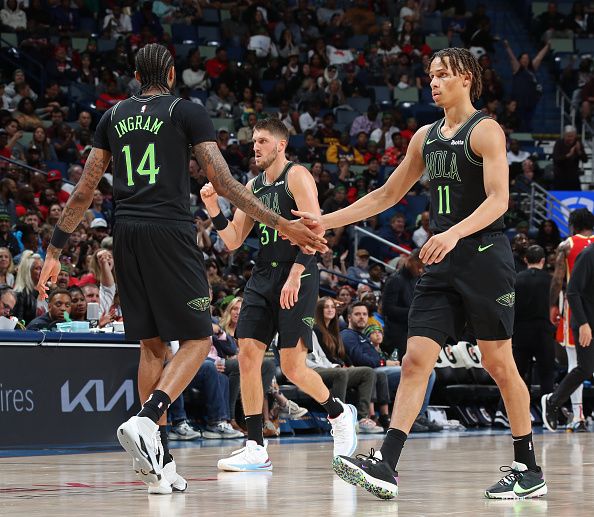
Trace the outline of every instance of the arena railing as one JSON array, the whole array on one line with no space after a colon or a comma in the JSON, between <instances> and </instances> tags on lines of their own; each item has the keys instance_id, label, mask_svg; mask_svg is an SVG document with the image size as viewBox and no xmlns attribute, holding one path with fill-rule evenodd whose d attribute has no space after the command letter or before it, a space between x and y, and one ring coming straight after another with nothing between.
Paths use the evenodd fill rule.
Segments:
<instances>
[{"instance_id":1,"label":"arena railing","mask_svg":"<svg viewBox=\"0 0 594 517\"><path fill-rule=\"evenodd\" d=\"M42 174L47 177L48 172L31 166L21 161L10 158L5 157L0 155L0 160L4 161L8 163L27 170L33 172ZM62 181L69 184L73 185L75 184L68 179L63 177Z\"/></svg>"},{"instance_id":2,"label":"arena railing","mask_svg":"<svg viewBox=\"0 0 594 517\"><path fill-rule=\"evenodd\" d=\"M569 214L569 210L561 201L535 182L532 183L530 202L530 229L537 229L541 223L548 219L554 220L563 235L569 235L569 230L567 221Z\"/></svg>"}]
</instances>

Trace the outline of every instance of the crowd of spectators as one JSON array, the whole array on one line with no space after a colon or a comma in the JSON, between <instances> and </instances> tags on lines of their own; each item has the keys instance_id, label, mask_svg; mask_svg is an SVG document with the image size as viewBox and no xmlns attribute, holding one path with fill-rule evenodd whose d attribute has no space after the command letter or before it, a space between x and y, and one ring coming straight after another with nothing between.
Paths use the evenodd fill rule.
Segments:
<instances>
[{"instance_id":1,"label":"crowd of spectators","mask_svg":"<svg viewBox=\"0 0 594 517\"><path fill-rule=\"evenodd\" d=\"M64 251L58 286L46 304L37 300L35 289L52 230L82 171L92 145L94 128L103 112L139 90L133 66L135 52L145 44L159 41L175 56L178 95L203 105L215 122L217 143L234 176L244 183L258 175L251 144L252 128L261 117L279 117L291 133L288 158L307 164L317 184L320 205L325 213L341 209L384 183L403 158L417 128L442 116L432 104L426 68L432 49L427 34L442 34L448 42L470 47L482 65L484 89L476 107L497 119L508 136L517 131L528 130L541 91L535 73L549 51L548 38L537 56L516 55L505 41L513 76L512 85L504 85L492 62L495 39L483 5L470 14L461 0L382 2L336 0L285 2L170 1L85 3L30 0L26 9L14 0L8 0L0 15L3 33L15 32L20 50L44 57L43 80L26 68L3 69L0 81L0 155L14 161L0 160L0 279L7 288L2 296L4 311L29 328L52 329L65 319L85 320L87 303L100 303L100 328L121 320L111 251L114 214L111 171L102 179L81 225L72 235ZM430 238L427 178L423 177L402 201L384 213L360 223L363 228L394 244L390 247L364 236L354 251L354 227L337 228L326 233L330 251L320 257L322 306L316 318L318 345L309 359L335 393L346 396L347 388L356 388L360 427L368 433L387 426L388 408L399 373L398 361L405 349L406 317L413 286L423 267L413 252ZM242 289L251 274L258 242L249 238L241 249L231 253L217 236L200 199L200 188L208 181L194 158L190 162L192 202L199 246L203 250L212 291L214 343L210 362L192 384L201 391L217 377L217 392L208 397L207 431L226 438L241 432L235 416L239 385L233 328ZM509 139L510 186L513 193L505 220L510 231L519 270L523 268L523 254L532 241L546 249L548 269L561 235L554 221L545 221L536 234L530 234L523 202L534 181L559 189L577 189L585 149L570 126L555 146L552 175L538 167L537 158L516 140ZM283 415L299 413L301 408L281 396L274 384L273 358L262 374L267 391ZM192 436L182 402L177 402L177 437ZM591 78L585 64L577 80L587 93ZM272 436L277 430L265 406L266 425ZM232 218L233 207L221 198L223 214ZM432 425L421 416L416 428L426 431ZM383 306L381 292L390 292L390 306ZM438 21L438 30L426 29L426 20ZM584 118L591 99L584 97ZM406 94L410 102L394 102Z\"/></svg>"}]
</instances>

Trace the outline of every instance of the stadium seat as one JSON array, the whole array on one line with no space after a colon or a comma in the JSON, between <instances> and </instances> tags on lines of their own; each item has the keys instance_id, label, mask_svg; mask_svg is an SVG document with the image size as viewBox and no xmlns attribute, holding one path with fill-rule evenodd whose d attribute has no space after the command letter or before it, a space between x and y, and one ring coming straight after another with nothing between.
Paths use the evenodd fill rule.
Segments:
<instances>
[{"instance_id":1,"label":"stadium seat","mask_svg":"<svg viewBox=\"0 0 594 517\"><path fill-rule=\"evenodd\" d=\"M387 86L374 86L372 87L375 92L375 103L378 104L384 102L391 102L392 100L391 92Z\"/></svg>"},{"instance_id":2,"label":"stadium seat","mask_svg":"<svg viewBox=\"0 0 594 517\"><path fill-rule=\"evenodd\" d=\"M195 42L198 40L195 26L184 24L172 24L171 28L172 30L172 36L174 43Z\"/></svg>"},{"instance_id":3,"label":"stadium seat","mask_svg":"<svg viewBox=\"0 0 594 517\"><path fill-rule=\"evenodd\" d=\"M244 53L244 49L241 47L235 46L231 46L226 49L227 51L227 56L230 61L234 61L241 62L243 59Z\"/></svg>"},{"instance_id":4,"label":"stadium seat","mask_svg":"<svg viewBox=\"0 0 594 517\"><path fill-rule=\"evenodd\" d=\"M220 12L220 18L221 22L227 20L231 18L230 11L226 9L221 9Z\"/></svg>"},{"instance_id":5,"label":"stadium seat","mask_svg":"<svg viewBox=\"0 0 594 517\"><path fill-rule=\"evenodd\" d=\"M174 45L176 53L176 57L178 58L185 59L192 50L196 48L195 44L194 44L175 43Z\"/></svg>"},{"instance_id":6,"label":"stadium seat","mask_svg":"<svg viewBox=\"0 0 594 517\"><path fill-rule=\"evenodd\" d=\"M296 148L300 148L305 146L305 136L302 134L297 134L295 135L291 135L289 139L289 146Z\"/></svg>"},{"instance_id":7,"label":"stadium seat","mask_svg":"<svg viewBox=\"0 0 594 517\"><path fill-rule=\"evenodd\" d=\"M434 51L443 49L448 48L450 44L447 36L428 35L425 40L426 44Z\"/></svg>"},{"instance_id":8,"label":"stadium seat","mask_svg":"<svg viewBox=\"0 0 594 517\"><path fill-rule=\"evenodd\" d=\"M72 48L78 52L82 52L86 50L88 42L88 38L81 38L73 37L72 40Z\"/></svg>"},{"instance_id":9,"label":"stadium seat","mask_svg":"<svg viewBox=\"0 0 594 517\"><path fill-rule=\"evenodd\" d=\"M370 99L361 97L351 97L347 99L347 104L360 113L365 113L367 110L370 103Z\"/></svg>"},{"instance_id":10,"label":"stadium seat","mask_svg":"<svg viewBox=\"0 0 594 517\"><path fill-rule=\"evenodd\" d=\"M518 140L520 142L532 142L535 140L534 139L531 133L516 132L512 132L509 138L512 139Z\"/></svg>"},{"instance_id":11,"label":"stadium seat","mask_svg":"<svg viewBox=\"0 0 594 517\"><path fill-rule=\"evenodd\" d=\"M432 15L425 14L421 23L420 26L424 34L441 34L443 31L443 27L441 14L430 14Z\"/></svg>"},{"instance_id":12,"label":"stadium seat","mask_svg":"<svg viewBox=\"0 0 594 517\"><path fill-rule=\"evenodd\" d=\"M227 118L211 118L214 127L217 131L222 128L226 129L230 132L235 132L235 128L234 124L233 119Z\"/></svg>"},{"instance_id":13,"label":"stadium seat","mask_svg":"<svg viewBox=\"0 0 594 517\"><path fill-rule=\"evenodd\" d=\"M220 31L217 27L205 26L198 26L197 31L198 36L198 40L202 43L215 42L221 42L221 36Z\"/></svg>"},{"instance_id":14,"label":"stadium seat","mask_svg":"<svg viewBox=\"0 0 594 517\"><path fill-rule=\"evenodd\" d=\"M97 34L98 30L97 29L97 23L95 19L91 17L81 17L79 21L79 32L86 33L90 35Z\"/></svg>"},{"instance_id":15,"label":"stadium seat","mask_svg":"<svg viewBox=\"0 0 594 517\"><path fill-rule=\"evenodd\" d=\"M419 102L419 90L415 87L410 87L406 89L394 88L393 92L394 100L400 103L406 102L410 102L415 103Z\"/></svg>"},{"instance_id":16,"label":"stadium seat","mask_svg":"<svg viewBox=\"0 0 594 517\"><path fill-rule=\"evenodd\" d=\"M337 122L343 124L350 125L360 114L356 111L340 109L336 111Z\"/></svg>"},{"instance_id":17,"label":"stadium seat","mask_svg":"<svg viewBox=\"0 0 594 517\"><path fill-rule=\"evenodd\" d=\"M546 12L548 7L548 2L532 2L531 6L532 10L532 17L535 18Z\"/></svg>"},{"instance_id":18,"label":"stadium seat","mask_svg":"<svg viewBox=\"0 0 594 517\"><path fill-rule=\"evenodd\" d=\"M261 82L260 80L260 85L262 93L267 94L271 92L274 88L276 84L279 81L275 80L262 80Z\"/></svg>"},{"instance_id":19,"label":"stadium seat","mask_svg":"<svg viewBox=\"0 0 594 517\"><path fill-rule=\"evenodd\" d=\"M219 10L207 8L202 11L203 15L201 21L206 24L218 25L220 23Z\"/></svg>"},{"instance_id":20,"label":"stadium seat","mask_svg":"<svg viewBox=\"0 0 594 517\"><path fill-rule=\"evenodd\" d=\"M214 57L215 57L216 49L217 48L213 46L201 45L199 46L200 54L203 60L210 59Z\"/></svg>"},{"instance_id":21,"label":"stadium seat","mask_svg":"<svg viewBox=\"0 0 594 517\"><path fill-rule=\"evenodd\" d=\"M574 44L573 39L567 38L551 38L549 42L553 53L564 52L570 52L568 53L574 52Z\"/></svg>"},{"instance_id":22,"label":"stadium seat","mask_svg":"<svg viewBox=\"0 0 594 517\"><path fill-rule=\"evenodd\" d=\"M354 35L349 38L347 44L349 48L353 48L358 50L362 50L366 48L369 43L369 36L365 34L361 35Z\"/></svg>"},{"instance_id":23,"label":"stadium seat","mask_svg":"<svg viewBox=\"0 0 594 517\"><path fill-rule=\"evenodd\" d=\"M590 54L594 53L594 39L584 38L577 38L575 41L575 49L577 53L582 54Z\"/></svg>"},{"instance_id":24,"label":"stadium seat","mask_svg":"<svg viewBox=\"0 0 594 517\"><path fill-rule=\"evenodd\" d=\"M205 105L208 96L208 92L205 90L195 89L190 91L190 97L199 98L203 105Z\"/></svg>"},{"instance_id":25,"label":"stadium seat","mask_svg":"<svg viewBox=\"0 0 594 517\"><path fill-rule=\"evenodd\" d=\"M3 47L17 47L18 45L18 41L17 34L15 33L2 33L0 36L1 40L0 41L0 46Z\"/></svg>"},{"instance_id":26,"label":"stadium seat","mask_svg":"<svg viewBox=\"0 0 594 517\"><path fill-rule=\"evenodd\" d=\"M98 40L97 41L97 48L100 53L102 53L109 52L114 50L116 45L116 41L114 40L110 40L100 39Z\"/></svg>"}]
</instances>

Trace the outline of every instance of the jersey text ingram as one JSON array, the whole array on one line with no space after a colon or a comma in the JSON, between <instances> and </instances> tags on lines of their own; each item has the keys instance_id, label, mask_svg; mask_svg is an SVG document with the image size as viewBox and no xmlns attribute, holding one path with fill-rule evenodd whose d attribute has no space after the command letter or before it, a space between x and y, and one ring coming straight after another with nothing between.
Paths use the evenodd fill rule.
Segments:
<instances>
[{"instance_id":1,"label":"jersey text ingram","mask_svg":"<svg viewBox=\"0 0 594 517\"><path fill-rule=\"evenodd\" d=\"M163 123L163 121L154 116L146 115L148 116L139 115L135 116L130 116L114 125L114 128L120 138L129 131L140 130L148 131L157 135Z\"/></svg>"}]
</instances>

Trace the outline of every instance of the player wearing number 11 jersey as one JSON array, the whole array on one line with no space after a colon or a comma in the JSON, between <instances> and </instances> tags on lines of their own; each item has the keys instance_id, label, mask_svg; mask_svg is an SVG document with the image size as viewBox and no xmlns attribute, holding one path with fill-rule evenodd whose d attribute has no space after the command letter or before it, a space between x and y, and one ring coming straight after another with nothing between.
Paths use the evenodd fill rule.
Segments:
<instances>
[{"instance_id":1,"label":"player wearing number 11 jersey","mask_svg":"<svg viewBox=\"0 0 594 517\"><path fill-rule=\"evenodd\" d=\"M509 183L504 133L495 121L476 111L471 102L481 94L481 68L468 49L451 48L437 52L430 60L429 71L433 99L444 111L444 118L419 130L412 138L405 158L385 184L348 207L322 217L301 213L318 230L346 225L384 211L402 198L426 170L429 176L431 200L431 228L434 234L423 247L419 256L427 266L426 273L418 280L409 314L407 350L402 362L402 373L389 430L380 451L373 451L366 457L336 457L334 463L335 472L344 480L362 487L381 498L388 499L395 497L398 491L397 464L409 431L421 407L429 376L447 338L459 338L466 325L475 334L482 356L482 364L499 386L509 417L514 443L514 460L502 479L485 491L485 497L508 499L535 497L546 494L547 488L540 468L536 463L532 438L528 391L518 372L512 355L511 340L513 321L515 271L509 241L501 232L503 228L502 217L508 207Z\"/></svg>"},{"instance_id":2,"label":"player wearing number 11 jersey","mask_svg":"<svg viewBox=\"0 0 594 517\"><path fill-rule=\"evenodd\" d=\"M171 95L176 77L173 58L164 46L149 43L136 54L136 79L142 84L140 93L115 105L104 114L97 127L94 144L81 177L56 226L37 288L42 298L47 297L48 281L56 282L60 266L60 252L91 203L94 190L112 159L116 223L114 229L114 259L127 338L141 341L138 387L143 410L121 425L117 432L119 441L133 459L133 467L141 479L149 485L149 493L168 493L186 488L186 483L177 473L166 443L166 411L170 403L178 397L195 375L210 349L212 330L209 291L201 252L196 245L196 233L190 211L189 159L192 150L206 175L218 191L251 217L289 236L291 240L310 249L325 249L316 235L301 224L291 223L277 213L268 209L232 177L215 141L214 128L204 108ZM165 368L166 341L180 340L180 349Z\"/></svg>"}]
</instances>

